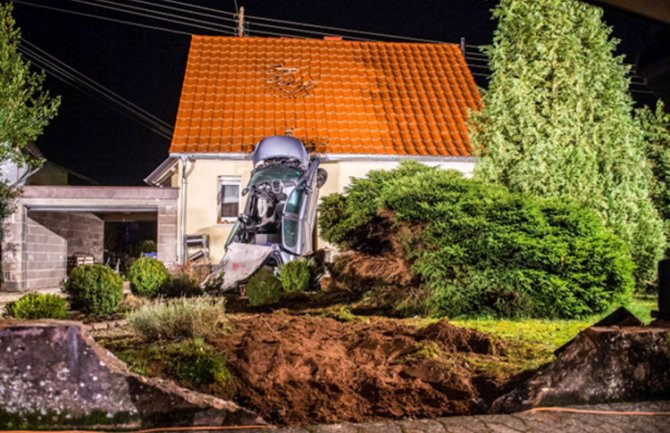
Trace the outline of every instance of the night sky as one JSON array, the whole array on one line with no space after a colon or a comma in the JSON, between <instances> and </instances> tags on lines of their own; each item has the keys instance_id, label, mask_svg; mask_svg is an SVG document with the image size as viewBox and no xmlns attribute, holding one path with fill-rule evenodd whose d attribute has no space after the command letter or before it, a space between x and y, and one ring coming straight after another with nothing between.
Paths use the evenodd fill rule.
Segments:
<instances>
[{"instance_id":1,"label":"night sky","mask_svg":"<svg viewBox=\"0 0 670 433\"><path fill-rule=\"evenodd\" d=\"M170 124L174 124L190 39L186 36L114 23L16 4L14 14L24 38ZM168 154L169 142L105 104L48 75L46 86L52 94L63 96L57 119L53 120L37 143L47 159L108 185L138 185ZM496 2L485 0L339 0L335 1L265 0L236 0L250 15L457 43L464 35L469 45L489 44L496 24L490 19L490 10ZM607 7L605 21L613 26L615 36L622 40L620 47L628 62L638 64L639 74L648 78L650 89L670 101L670 88L661 88L670 82L670 30L667 25ZM163 22L90 6L91 0L24 0L33 3L201 34L216 34L174 23ZM237 9L234 0L186 0L182 2L233 12ZM189 7L163 0L128 1L114 2L178 14L152 5L160 4L180 8ZM641 93L633 95L642 103L653 104L656 96ZM252 36L256 30L282 32L286 31L257 26L250 18L249 30ZM188 15L193 18L217 21L216 17ZM486 84L479 76L480 85Z\"/></svg>"}]
</instances>

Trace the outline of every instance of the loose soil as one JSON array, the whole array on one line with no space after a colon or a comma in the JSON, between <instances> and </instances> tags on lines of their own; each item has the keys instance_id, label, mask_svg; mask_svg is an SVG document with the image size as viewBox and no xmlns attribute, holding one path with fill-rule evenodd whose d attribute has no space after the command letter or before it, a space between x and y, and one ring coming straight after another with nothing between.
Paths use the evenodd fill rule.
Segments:
<instances>
[{"instance_id":1,"label":"loose soil","mask_svg":"<svg viewBox=\"0 0 670 433\"><path fill-rule=\"evenodd\" d=\"M492 341L486 334L453 326L444 320L425 327L417 327L402 321L380 318L343 322L332 318L275 313L271 314L231 314L233 331L211 342L227 354L228 367L240 382L236 399L240 404L257 412L268 421L279 424L297 424L360 421L384 417L432 417L483 412L491 400L500 394L502 383L475 366L478 360L494 361L504 350L501 343Z\"/></svg>"}]
</instances>

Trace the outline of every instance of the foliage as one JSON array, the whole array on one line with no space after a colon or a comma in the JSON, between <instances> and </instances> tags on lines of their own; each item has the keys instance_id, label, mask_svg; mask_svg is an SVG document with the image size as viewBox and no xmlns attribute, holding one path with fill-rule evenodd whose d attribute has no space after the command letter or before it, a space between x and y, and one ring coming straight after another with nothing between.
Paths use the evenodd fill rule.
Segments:
<instances>
[{"instance_id":1,"label":"foliage","mask_svg":"<svg viewBox=\"0 0 670 433\"><path fill-rule=\"evenodd\" d=\"M203 337L207 338L213 337L220 333L226 324L225 300L205 297L190 299L182 298L171 300L165 302L157 301L141 307L129 315L128 322L136 334L143 339L149 341L168 339Z\"/></svg>"},{"instance_id":2,"label":"foliage","mask_svg":"<svg viewBox=\"0 0 670 433\"><path fill-rule=\"evenodd\" d=\"M649 198L651 171L643 153L643 134L632 114L633 101L629 94L629 67L624 65L622 57L613 56L618 42L610 38L611 30L602 21L602 9L577 0L502 0L492 13L498 23L492 46L487 49L492 73L488 89L483 96L483 109L472 114L470 125L471 140L480 157L474 173L479 179L502 183L514 191L553 197L572 197L582 206L596 211L608 227L628 244L636 267L636 283L641 286L653 277L665 242L661 221Z\"/></svg>"},{"instance_id":3,"label":"foliage","mask_svg":"<svg viewBox=\"0 0 670 433\"><path fill-rule=\"evenodd\" d=\"M368 251L370 245L383 246L392 235L405 247L406 258L428 294L420 307L429 314L453 316L483 314L510 317L520 316L573 318L604 311L613 303L627 297L633 286L631 258L625 244L605 228L596 214L563 200L543 199L519 193L511 193L505 187L465 178L458 172L426 167L416 162L406 162L393 171L371 171L367 179L356 179L341 198L325 200L320 208L323 239L344 248L349 247L357 251ZM370 229L381 217L391 233L381 235ZM333 210L329 206L338 206L339 218Z\"/></svg>"},{"instance_id":4,"label":"foliage","mask_svg":"<svg viewBox=\"0 0 670 433\"><path fill-rule=\"evenodd\" d=\"M276 303L280 300L282 293L282 283L269 269L262 268L251 277L246 286L246 294L249 300L249 304L252 306L257 306L270 305Z\"/></svg>"},{"instance_id":5,"label":"foliage","mask_svg":"<svg viewBox=\"0 0 670 433\"><path fill-rule=\"evenodd\" d=\"M152 240L144 240L139 243L137 250L140 255L143 253L153 253L157 252L157 247L156 243Z\"/></svg>"},{"instance_id":6,"label":"foliage","mask_svg":"<svg viewBox=\"0 0 670 433\"><path fill-rule=\"evenodd\" d=\"M39 136L50 120L55 116L60 102L59 98L51 98L47 92L42 89L44 78L44 73L31 72L30 63L24 60L18 50L21 39L21 34L12 16L13 4L0 4L0 161L11 160L19 164L27 164L35 161L29 161L28 157L22 150Z\"/></svg>"},{"instance_id":7,"label":"foliage","mask_svg":"<svg viewBox=\"0 0 670 433\"><path fill-rule=\"evenodd\" d=\"M239 383L227 367L225 354L206 342L203 338L196 337L175 341L161 341L149 343L133 338L102 340L103 344L128 365L129 369L138 374L148 376L157 376L174 380L182 386L228 399L233 399Z\"/></svg>"},{"instance_id":8,"label":"foliage","mask_svg":"<svg viewBox=\"0 0 670 433\"><path fill-rule=\"evenodd\" d=\"M203 281L204 286L203 290L207 293L214 292L220 290L223 284L225 274L223 270L220 270L217 274L205 279L204 283Z\"/></svg>"},{"instance_id":9,"label":"foliage","mask_svg":"<svg viewBox=\"0 0 670 433\"><path fill-rule=\"evenodd\" d=\"M179 273L181 274L171 275L166 283L161 286L158 293L162 296L169 298L182 297L191 297L203 295L203 291L195 278L186 273Z\"/></svg>"},{"instance_id":10,"label":"foliage","mask_svg":"<svg viewBox=\"0 0 670 433\"><path fill-rule=\"evenodd\" d=\"M235 385L235 379L226 366L225 356L212 346L208 344L201 338L194 338L183 341L170 343L161 348L161 354L165 360L170 360L165 365L165 370L168 375L195 387L210 384L216 384L224 390L228 390Z\"/></svg>"},{"instance_id":11,"label":"foliage","mask_svg":"<svg viewBox=\"0 0 670 433\"><path fill-rule=\"evenodd\" d=\"M130 267L127 276L130 282L131 291L137 295L147 297L152 297L157 295L163 286L169 281L170 275L163 263L156 259L147 257L143 257L134 261Z\"/></svg>"},{"instance_id":12,"label":"foliage","mask_svg":"<svg viewBox=\"0 0 670 433\"><path fill-rule=\"evenodd\" d=\"M288 293L295 292L304 292L312 290L316 287L316 268L314 260L310 258L299 258L283 265L279 269L279 276L283 290Z\"/></svg>"},{"instance_id":13,"label":"foliage","mask_svg":"<svg viewBox=\"0 0 670 433\"><path fill-rule=\"evenodd\" d=\"M54 294L34 293L35 292L24 295L16 301L8 303L5 307L5 316L20 319L32 320L39 319L58 319L62 320L67 318L68 305L66 300L59 296Z\"/></svg>"},{"instance_id":14,"label":"foliage","mask_svg":"<svg viewBox=\"0 0 670 433\"><path fill-rule=\"evenodd\" d=\"M670 241L670 188L667 187L670 183L670 115L664 112L664 104L659 100L654 111L646 107L637 111L637 117L644 133L645 153L651 165L653 176L651 191L651 197L657 210L664 221L666 240ZM665 256L670 258L670 245L666 244L665 251Z\"/></svg>"},{"instance_id":15,"label":"foliage","mask_svg":"<svg viewBox=\"0 0 670 433\"><path fill-rule=\"evenodd\" d=\"M73 269L64 285L63 289L69 296L70 302L73 308L93 316L103 316L115 313L123 297L123 280L109 266L98 264L91 265L80 265Z\"/></svg>"}]
</instances>

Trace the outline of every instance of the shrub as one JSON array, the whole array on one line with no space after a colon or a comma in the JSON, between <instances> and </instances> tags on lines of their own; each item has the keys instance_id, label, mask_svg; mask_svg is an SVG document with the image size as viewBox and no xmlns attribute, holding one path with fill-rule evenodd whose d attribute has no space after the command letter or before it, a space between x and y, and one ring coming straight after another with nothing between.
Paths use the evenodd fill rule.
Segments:
<instances>
[{"instance_id":1,"label":"shrub","mask_svg":"<svg viewBox=\"0 0 670 433\"><path fill-rule=\"evenodd\" d=\"M69 296L72 307L92 316L102 316L115 313L123 297L123 279L108 266L99 264L81 265L73 269L63 289Z\"/></svg>"},{"instance_id":2,"label":"shrub","mask_svg":"<svg viewBox=\"0 0 670 433\"><path fill-rule=\"evenodd\" d=\"M405 257L427 296L418 296L423 312L440 316L479 315L549 317L572 318L604 311L612 304L629 295L633 287L633 264L626 244L606 229L596 214L565 200L541 199L519 193L511 193L504 187L467 179L457 172L425 167L418 163L409 162L392 171L372 171L367 179L356 179L340 199L327 198L320 209L322 233L327 241L359 251L382 253L390 236L404 247Z\"/></svg>"},{"instance_id":3,"label":"shrub","mask_svg":"<svg viewBox=\"0 0 670 433\"><path fill-rule=\"evenodd\" d=\"M314 259L298 258L279 267L279 276L281 283L284 292L304 292L315 289L316 284L316 269Z\"/></svg>"},{"instance_id":4,"label":"shrub","mask_svg":"<svg viewBox=\"0 0 670 433\"><path fill-rule=\"evenodd\" d=\"M167 374L193 387L209 386L214 388L208 391L219 395L223 394L228 397L233 397L236 386L236 380L227 368L225 356L214 347L208 344L201 338L194 338L183 341L167 344L161 351L164 359L170 361L165 363L165 369Z\"/></svg>"},{"instance_id":5,"label":"shrub","mask_svg":"<svg viewBox=\"0 0 670 433\"><path fill-rule=\"evenodd\" d=\"M143 240L138 244L138 248L137 249L139 254L146 253L153 253L157 252L157 247L156 243L152 240Z\"/></svg>"},{"instance_id":6,"label":"shrub","mask_svg":"<svg viewBox=\"0 0 670 433\"><path fill-rule=\"evenodd\" d=\"M192 299L180 298L164 302L156 301L137 310L129 315L128 321L133 330L144 340L151 341L166 339L203 337L207 338L215 336L222 330L226 322L224 300L206 297Z\"/></svg>"},{"instance_id":7,"label":"shrub","mask_svg":"<svg viewBox=\"0 0 670 433\"><path fill-rule=\"evenodd\" d=\"M252 306L256 306L269 305L278 302L281 297L282 291L282 284L278 278L270 271L266 269L261 269L251 277L246 287L246 293L249 299L249 304Z\"/></svg>"},{"instance_id":8,"label":"shrub","mask_svg":"<svg viewBox=\"0 0 670 433\"><path fill-rule=\"evenodd\" d=\"M204 293L197 280L188 274L184 273L173 275L171 275L169 279L159 290L159 295L170 298L181 297L190 297L199 296Z\"/></svg>"},{"instance_id":9,"label":"shrub","mask_svg":"<svg viewBox=\"0 0 670 433\"><path fill-rule=\"evenodd\" d=\"M156 296L163 285L169 281L170 275L163 263L156 259L143 257L133 262L128 272L128 278L130 282L131 291L135 294L140 296L151 297Z\"/></svg>"},{"instance_id":10,"label":"shrub","mask_svg":"<svg viewBox=\"0 0 670 433\"><path fill-rule=\"evenodd\" d=\"M17 300L6 305L5 310L5 316L14 318L30 320L41 319L67 319L68 304L66 300L59 296L52 294L28 293Z\"/></svg>"}]
</instances>

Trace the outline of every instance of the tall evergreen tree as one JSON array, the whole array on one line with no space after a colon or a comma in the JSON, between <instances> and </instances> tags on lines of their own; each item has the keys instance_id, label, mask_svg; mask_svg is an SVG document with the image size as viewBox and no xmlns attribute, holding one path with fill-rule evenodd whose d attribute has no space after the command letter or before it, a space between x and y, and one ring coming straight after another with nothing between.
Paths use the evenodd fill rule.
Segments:
<instances>
[{"instance_id":1,"label":"tall evergreen tree","mask_svg":"<svg viewBox=\"0 0 670 433\"><path fill-rule=\"evenodd\" d=\"M29 62L24 60L18 50L21 38L21 34L12 16L13 4L0 4L0 161L11 160L18 163L26 164L30 163L26 154L22 151L28 143L40 136L44 128L56 114L59 103L59 98L51 98L48 93L42 89L44 73L31 71Z\"/></svg>"},{"instance_id":2,"label":"tall evergreen tree","mask_svg":"<svg viewBox=\"0 0 670 433\"><path fill-rule=\"evenodd\" d=\"M664 104L659 100L655 110L645 107L637 111L636 116L640 123L644 134L645 151L653 173L653 180L651 188L651 196L654 204L664 222L666 240L670 241L670 114L666 113ZM665 256L670 258L670 245L666 244Z\"/></svg>"},{"instance_id":3,"label":"tall evergreen tree","mask_svg":"<svg viewBox=\"0 0 670 433\"><path fill-rule=\"evenodd\" d=\"M643 132L633 116L633 102L629 92L629 69L614 52L618 41L610 38L611 30L602 21L602 10L577 0L502 0L492 13L498 24L492 46L487 49L492 73L488 89L483 96L484 109L471 116L470 131L473 144L480 158L475 173L479 178L502 183L513 190L545 196L571 196L584 206L597 211L609 227L627 242L637 267L637 280L640 285L654 276L656 262L661 256L665 241L661 221L649 198L651 171L643 153Z\"/></svg>"}]
</instances>

